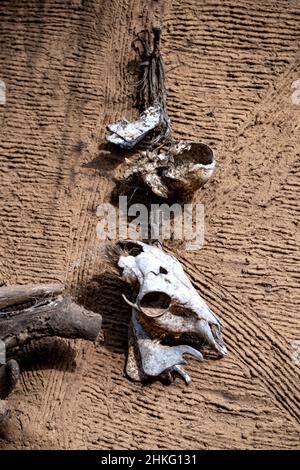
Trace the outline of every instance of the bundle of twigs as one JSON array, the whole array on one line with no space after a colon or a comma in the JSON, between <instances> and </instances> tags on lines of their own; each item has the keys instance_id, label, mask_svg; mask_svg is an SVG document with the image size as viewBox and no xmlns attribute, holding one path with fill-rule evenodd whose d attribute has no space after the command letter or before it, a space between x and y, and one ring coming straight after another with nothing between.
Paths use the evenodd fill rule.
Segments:
<instances>
[{"instance_id":1,"label":"bundle of twigs","mask_svg":"<svg viewBox=\"0 0 300 470\"><path fill-rule=\"evenodd\" d=\"M159 105L161 112L161 121L159 126L153 131L158 135L150 141L151 148L170 139L172 130L171 127L171 122L168 116L167 109L167 95L165 81L165 64L160 50L161 36L161 27L152 27L152 36L150 30L145 30L137 33L137 38L133 44L135 45L137 41L142 45L142 51L139 51L141 59L140 68L140 80L138 86L139 96L139 102L143 110L154 105Z\"/></svg>"},{"instance_id":2,"label":"bundle of twigs","mask_svg":"<svg viewBox=\"0 0 300 470\"><path fill-rule=\"evenodd\" d=\"M123 119L113 124L106 126L111 133L107 138L109 142L114 144L125 150L130 150L138 144L142 142L144 148L154 149L163 144L171 140L171 124L167 112L167 97L165 83L165 68L160 48L161 30L159 27L153 27L151 31L145 30L138 33L133 45L138 53L140 58L140 79L138 83L138 102L142 112L141 116L136 121L132 122ZM140 44L142 48L138 47Z\"/></svg>"}]
</instances>

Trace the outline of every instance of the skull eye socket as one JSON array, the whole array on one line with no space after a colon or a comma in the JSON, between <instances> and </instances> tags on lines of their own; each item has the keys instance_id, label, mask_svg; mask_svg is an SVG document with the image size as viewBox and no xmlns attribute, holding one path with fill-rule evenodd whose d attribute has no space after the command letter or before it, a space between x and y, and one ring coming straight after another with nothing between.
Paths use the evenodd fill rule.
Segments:
<instances>
[{"instance_id":1,"label":"skull eye socket","mask_svg":"<svg viewBox=\"0 0 300 470\"><path fill-rule=\"evenodd\" d=\"M125 241L120 241L118 242L118 246L124 251L123 255L129 256L128 255L136 257L137 256L143 252L143 247L136 243L130 241L124 240Z\"/></svg>"},{"instance_id":2,"label":"skull eye socket","mask_svg":"<svg viewBox=\"0 0 300 470\"><path fill-rule=\"evenodd\" d=\"M166 270L164 267L160 266L159 271L160 274L168 274L167 268Z\"/></svg>"},{"instance_id":3,"label":"skull eye socket","mask_svg":"<svg viewBox=\"0 0 300 470\"><path fill-rule=\"evenodd\" d=\"M168 294L161 292L156 291L152 291L144 295L140 302L140 306L144 314L150 317L158 317L162 315L169 307L171 303L171 298Z\"/></svg>"},{"instance_id":4,"label":"skull eye socket","mask_svg":"<svg viewBox=\"0 0 300 470\"><path fill-rule=\"evenodd\" d=\"M192 142L189 150L184 150L177 156L177 160L180 164L184 164L188 163L197 164L207 165L211 164L214 160L214 154L211 148L207 145L203 143L197 142Z\"/></svg>"}]
</instances>

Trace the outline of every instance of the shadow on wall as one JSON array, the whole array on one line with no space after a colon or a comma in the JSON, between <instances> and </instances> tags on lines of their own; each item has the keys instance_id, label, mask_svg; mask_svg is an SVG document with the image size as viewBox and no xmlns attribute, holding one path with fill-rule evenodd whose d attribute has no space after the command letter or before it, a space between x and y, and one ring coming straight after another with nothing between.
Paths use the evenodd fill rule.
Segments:
<instances>
[{"instance_id":1,"label":"shadow on wall","mask_svg":"<svg viewBox=\"0 0 300 470\"><path fill-rule=\"evenodd\" d=\"M127 354L127 343L128 327L131 315L131 309L124 301L122 294L129 298L131 297L131 289L125 282L120 279L119 275L111 272L104 272L103 274L94 276L84 284L80 288L77 294L78 302L86 308L102 315L103 322L102 325L102 331L104 338L103 345L110 351L120 354Z\"/></svg>"}]
</instances>

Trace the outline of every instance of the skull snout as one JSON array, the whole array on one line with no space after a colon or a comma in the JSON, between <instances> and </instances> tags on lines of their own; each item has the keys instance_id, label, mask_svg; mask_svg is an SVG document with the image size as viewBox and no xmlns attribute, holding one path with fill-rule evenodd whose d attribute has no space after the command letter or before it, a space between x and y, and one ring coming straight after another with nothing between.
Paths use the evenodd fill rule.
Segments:
<instances>
[{"instance_id":1,"label":"skull snout","mask_svg":"<svg viewBox=\"0 0 300 470\"><path fill-rule=\"evenodd\" d=\"M223 339L221 333L221 329L220 324L210 323L202 319L199 319L196 324L196 330L200 337L202 337L206 342L206 343L223 356L227 353L227 348L225 347Z\"/></svg>"}]
</instances>

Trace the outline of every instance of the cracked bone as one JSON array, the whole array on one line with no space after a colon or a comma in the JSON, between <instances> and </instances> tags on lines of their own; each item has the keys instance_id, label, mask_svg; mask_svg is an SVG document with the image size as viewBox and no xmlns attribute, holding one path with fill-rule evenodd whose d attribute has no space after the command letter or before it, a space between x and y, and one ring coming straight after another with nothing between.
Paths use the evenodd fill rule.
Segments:
<instances>
[{"instance_id":1,"label":"cracked bone","mask_svg":"<svg viewBox=\"0 0 300 470\"><path fill-rule=\"evenodd\" d=\"M179 261L173 256L165 252L161 248L138 241L119 242L120 246L124 246L124 253L119 257L118 265L122 272L122 278L126 281L135 289L136 297L135 303L123 298L132 306L132 316L129 331L129 346L126 371L130 378L140 381L163 374L176 372L182 376L186 382L190 383L190 377L182 367L186 362L184 355L189 354L200 360L203 359L201 352L186 344L174 345L164 344L164 338L172 339L178 342L183 335L189 335L196 336L220 356L224 356L227 351L221 335L221 323L198 293L185 273Z\"/></svg>"},{"instance_id":2,"label":"cracked bone","mask_svg":"<svg viewBox=\"0 0 300 470\"><path fill-rule=\"evenodd\" d=\"M134 177L154 193L158 196L169 199L177 198L178 194L185 195L193 193L205 184L210 179L214 172L216 164L213 150L206 144L199 142L184 141L175 141L168 150L158 150L141 152L141 159L125 173L125 179Z\"/></svg>"},{"instance_id":3,"label":"cracked bone","mask_svg":"<svg viewBox=\"0 0 300 470\"><path fill-rule=\"evenodd\" d=\"M138 143L145 138L146 135L157 127L161 123L162 115L162 111L159 104L154 104L146 109L137 121L130 122L125 119L123 119L114 124L110 124L106 127L112 134L107 137L108 141L124 149L129 150L133 148Z\"/></svg>"}]
</instances>

